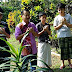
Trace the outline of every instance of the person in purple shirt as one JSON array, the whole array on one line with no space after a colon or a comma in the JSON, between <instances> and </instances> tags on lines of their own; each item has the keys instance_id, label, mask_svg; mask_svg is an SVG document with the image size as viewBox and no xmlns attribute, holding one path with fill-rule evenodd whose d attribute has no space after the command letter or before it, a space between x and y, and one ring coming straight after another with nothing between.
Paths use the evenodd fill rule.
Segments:
<instances>
[{"instance_id":1,"label":"person in purple shirt","mask_svg":"<svg viewBox=\"0 0 72 72\"><path fill-rule=\"evenodd\" d=\"M24 9L21 13L22 17L22 22L17 25L15 29L15 36L17 41L18 39L20 43L21 41L21 40L25 34L25 33L29 31L29 35L23 40L22 46L29 44L31 45L23 49L21 55L22 57L26 56L30 54L37 55L37 51L35 39L35 36L38 36L38 30L36 28L34 23L30 22L30 13L28 9ZM37 57L35 56L31 57L29 57L23 62L26 63L27 61L28 60L31 58L32 59L37 59ZM37 61L35 61L30 64L34 65L37 65ZM32 67L33 71L35 68L36 67ZM25 69L24 70L24 71L28 69L27 68Z\"/></svg>"}]
</instances>

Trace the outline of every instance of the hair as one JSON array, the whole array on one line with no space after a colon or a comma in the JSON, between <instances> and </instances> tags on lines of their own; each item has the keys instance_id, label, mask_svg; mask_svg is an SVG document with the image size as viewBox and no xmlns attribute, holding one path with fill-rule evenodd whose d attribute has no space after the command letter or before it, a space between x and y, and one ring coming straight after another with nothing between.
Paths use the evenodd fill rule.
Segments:
<instances>
[{"instance_id":1,"label":"hair","mask_svg":"<svg viewBox=\"0 0 72 72\"><path fill-rule=\"evenodd\" d=\"M44 15L46 15L47 16L45 12L40 12L39 14L39 18L40 17Z\"/></svg>"},{"instance_id":2,"label":"hair","mask_svg":"<svg viewBox=\"0 0 72 72\"><path fill-rule=\"evenodd\" d=\"M0 12L3 13L3 10L0 6Z\"/></svg>"},{"instance_id":3,"label":"hair","mask_svg":"<svg viewBox=\"0 0 72 72\"><path fill-rule=\"evenodd\" d=\"M23 12L26 11L30 13L29 9L25 8L26 9L22 10L21 15L23 15Z\"/></svg>"},{"instance_id":4,"label":"hair","mask_svg":"<svg viewBox=\"0 0 72 72\"><path fill-rule=\"evenodd\" d=\"M57 9L60 8L60 9L64 8L64 10L66 5L62 3L60 3L57 5Z\"/></svg>"}]
</instances>

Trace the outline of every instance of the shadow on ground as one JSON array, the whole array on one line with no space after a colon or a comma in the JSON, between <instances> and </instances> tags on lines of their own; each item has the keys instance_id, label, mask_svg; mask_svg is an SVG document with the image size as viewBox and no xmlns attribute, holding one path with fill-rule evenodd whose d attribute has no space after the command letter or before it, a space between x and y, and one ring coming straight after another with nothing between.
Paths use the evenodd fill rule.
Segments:
<instances>
[{"instance_id":1,"label":"shadow on ground","mask_svg":"<svg viewBox=\"0 0 72 72\"><path fill-rule=\"evenodd\" d=\"M72 69L68 68L65 68L61 70L62 69L57 68L52 70L55 72L72 72Z\"/></svg>"}]
</instances>

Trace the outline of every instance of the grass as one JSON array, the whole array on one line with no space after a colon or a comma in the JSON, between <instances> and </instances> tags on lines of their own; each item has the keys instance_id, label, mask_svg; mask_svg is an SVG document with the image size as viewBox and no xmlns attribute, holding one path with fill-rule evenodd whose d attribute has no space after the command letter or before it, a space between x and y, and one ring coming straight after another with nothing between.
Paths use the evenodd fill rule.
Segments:
<instances>
[{"instance_id":1,"label":"grass","mask_svg":"<svg viewBox=\"0 0 72 72\"><path fill-rule=\"evenodd\" d=\"M11 36L8 40L7 38L8 42L9 42L16 48L14 49L19 48L20 44L18 40L15 39L15 35L13 34L11 34Z\"/></svg>"},{"instance_id":2,"label":"grass","mask_svg":"<svg viewBox=\"0 0 72 72\"><path fill-rule=\"evenodd\" d=\"M72 72L72 68L71 70L68 65L68 61L65 61L65 65L66 67L64 69L60 70L59 68L61 64L61 61L59 56L52 55L52 67L51 67L54 71L55 72Z\"/></svg>"},{"instance_id":3,"label":"grass","mask_svg":"<svg viewBox=\"0 0 72 72\"><path fill-rule=\"evenodd\" d=\"M59 48L56 50L55 46L54 48L51 48L51 51L57 53L57 54L61 54L61 49Z\"/></svg>"},{"instance_id":4,"label":"grass","mask_svg":"<svg viewBox=\"0 0 72 72\"><path fill-rule=\"evenodd\" d=\"M61 65L61 61L59 56L56 56L52 54L52 58L51 56L52 60L52 67L51 67L54 71L55 72L72 72L72 68L71 70L68 65L68 61L65 61L66 68L62 70L59 69L60 65ZM7 40L9 41L7 42L10 42L15 48L15 49L19 47L20 46L19 41L16 40L14 34L11 34L11 38ZM57 52L55 48L51 48L52 50L53 51L57 53L60 52L59 48L58 51L59 52ZM36 41L39 41L37 39L36 37ZM72 63L72 60L71 61Z\"/></svg>"}]
</instances>

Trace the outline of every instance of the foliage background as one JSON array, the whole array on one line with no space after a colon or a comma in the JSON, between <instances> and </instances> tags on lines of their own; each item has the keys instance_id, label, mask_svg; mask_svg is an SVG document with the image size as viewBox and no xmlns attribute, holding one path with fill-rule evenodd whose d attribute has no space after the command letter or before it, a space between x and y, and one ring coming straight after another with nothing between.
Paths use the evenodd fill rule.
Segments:
<instances>
[{"instance_id":1,"label":"foliage background","mask_svg":"<svg viewBox=\"0 0 72 72\"><path fill-rule=\"evenodd\" d=\"M65 3L67 5L66 8L66 12L68 13L69 12L72 16L71 12L72 14L72 9L71 10L70 5L72 7L72 1L70 0L8 0L8 2L1 2L1 7L3 8L4 12L3 20L6 21L10 29L11 33L13 33L15 29L15 26L22 21L21 15L21 11L25 8L28 8L30 11L30 17L31 15L30 21L34 22L34 24L37 24L40 20L39 19L39 15L38 17L39 12L43 11L47 13L47 18L46 22L50 24L53 24L53 21L56 15L57 16L58 15L57 8L56 7L59 2ZM51 25L51 30L54 31L54 29Z\"/></svg>"},{"instance_id":2,"label":"foliage background","mask_svg":"<svg viewBox=\"0 0 72 72\"><path fill-rule=\"evenodd\" d=\"M64 3L70 6L71 5L72 6L72 1L70 0L18 0L20 1L16 0L9 0L9 2L2 2L0 3L1 5L0 6L3 8L4 12L3 20L6 21L7 21L8 25L9 26L12 33L14 32L13 27L10 27L10 24L14 25L12 24L15 23L15 27L20 21L21 23L22 18L21 20L21 14L20 13L22 10L23 9L26 7L30 7L31 18L31 22L32 21L36 24L38 21L39 23L38 14L40 11L45 11L47 14L48 15L47 20L48 23L53 24L53 21L54 17L58 15L56 8L56 5L60 2ZM53 66L52 64L52 70L53 68L55 72L71 72L72 70L70 69L69 68L67 62L65 64L67 65L65 69L61 70L59 69L60 63L61 65L60 58L53 55L52 58L52 62ZM16 40L14 35L12 34L10 39L8 40L15 48L16 50L19 46L19 44ZM51 26L52 34L54 39L56 39L56 34L53 32L54 30L53 26ZM67 10L67 14L69 11L72 13L71 11L72 11L72 7L71 10L69 7L70 10Z\"/></svg>"}]
</instances>

